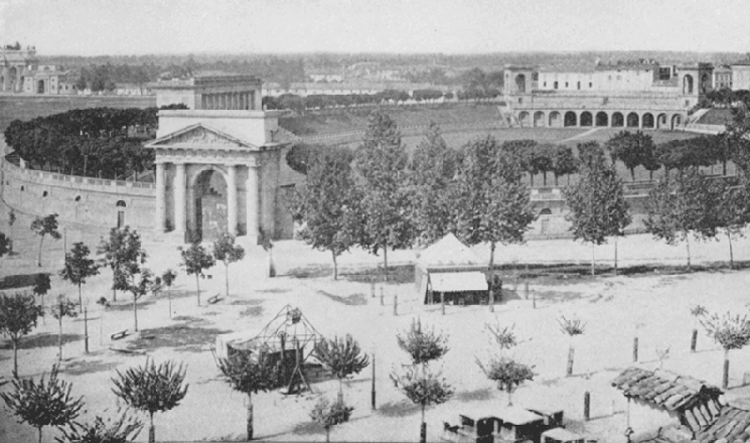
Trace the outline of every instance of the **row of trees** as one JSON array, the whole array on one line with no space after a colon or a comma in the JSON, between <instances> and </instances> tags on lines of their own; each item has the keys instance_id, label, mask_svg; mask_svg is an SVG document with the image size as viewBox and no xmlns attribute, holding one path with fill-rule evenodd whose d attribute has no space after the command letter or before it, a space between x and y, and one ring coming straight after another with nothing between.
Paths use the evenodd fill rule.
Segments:
<instances>
[{"instance_id":1,"label":"row of trees","mask_svg":"<svg viewBox=\"0 0 750 443\"><path fill-rule=\"evenodd\" d=\"M406 91L388 89L374 94L316 94L304 96L293 94L284 94L277 97L269 96L263 97L263 104L267 109L280 110L291 110L302 114L306 110L369 105L377 105L383 103L401 103L411 99L418 101L434 101L442 98L453 99L454 93L430 89L414 90L411 95Z\"/></svg>"},{"instance_id":2,"label":"row of trees","mask_svg":"<svg viewBox=\"0 0 750 443\"><path fill-rule=\"evenodd\" d=\"M75 175L94 176L103 174L108 177L135 172L142 172L151 168L154 158L154 152L143 148L144 140L155 138L158 108L153 107L144 109L134 108L117 109L111 108L78 109L43 117L38 117L27 121L15 120L11 122L4 132L6 144L13 149L14 153L28 162L31 167L58 170ZM184 104L164 108L175 109L184 108Z\"/></svg>"}]
</instances>

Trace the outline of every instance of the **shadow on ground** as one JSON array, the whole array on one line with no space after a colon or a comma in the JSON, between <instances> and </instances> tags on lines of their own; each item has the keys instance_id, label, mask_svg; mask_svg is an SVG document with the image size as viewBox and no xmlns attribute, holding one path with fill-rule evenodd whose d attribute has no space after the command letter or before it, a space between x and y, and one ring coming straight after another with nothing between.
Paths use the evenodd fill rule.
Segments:
<instances>
[{"instance_id":1,"label":"shadow on ground","mask_svg":"<svg viewBox=\"0 0 750 443\"><path fill-rule=\"evenodd\" d=\"M70 375L74 375L76 376L105 371L109 371L117 367L119 363L109 362L105 362L101 360L82 361L78 360L66 365L62 371Z\"/></svg>"},{"instance_id":2,"label":"shadow on ground","mask_svg":"<svg viewBox=\"0 0 750 443\"><path fill-rule=\"evenodd\" d=\"M481 388L476 390L470 391L461 391L456 393L455 399L461 402L484 401L489 400L493 398L494 394L493 390L489 388Z\"/></svg>"},{"instance_id":3,"label":"shadow on ground","mask_svg":"<svg viewBox=\"0 0 750 443\"><path fill-rule=\"evenodd\" d=\"M367 305L367 297L363 294L353 294L346 297L337 296L321 290L316 290L317 293L326 297L334 301L347 305Z\"/></svg>"},{"instance_id":4,"label":"shadow on ground","mask_svg":"<svg viewBox=\"0 0 750 443\"><path fill-rule=\"evenodd\" d=\"M18 346L18 349L30 349L48 347L58 347L58 334L44 333L39 334L33 335L21 339ZM78 341L82 339L82 336L75 334L62 334L62 341L63 345L72 342ZM12 349L12 342L9 339L0 346L0 349Z\"/></svg>"},{"instance_id":5,"label":"shadow on ground","mask_svg":"<svg viewBox=\"0 0 750 443\"><path fill-rule=\"evenodd\" d=\"M203 346L214 342L217 335L231 332L229 331L213 328L204 328L193 325L200 324L205 321L191 317L178 317L174 320L180 320L185 319L186 322L182 324L142 330L139 337L129 343L127 348L145 351L151 351L163 348L174 348L175 351L182 352L201 352Z\"/></svg>"},{"instance_id":6,"label":"shadow on ground","mask_svg":"<svg viewBox=\"0 0 750 443\"><path fill-rule=\"evenodd\" d=\"M362 283L397 284L414 283L414 264L389 266L387 282L385 281L385 277L381 266L357 268L358 269L340 269L338 275L338 279L354 282ZM331 265L314 265L305 267L295 268L289 271L288 276L295 278L321 278L328 277L332 278L333 270Z\"/></svg>"},{"instance_id":7,"label":"shadow on ground","mask_svg":"<svg viewBox=\"0 0 750 443\"><path fill-rule=\"evenodd\" d=\"M397 402L390 402L379 406L377 410L379 414L383 415L387 417L402 417L411 415L416 414L420 412L420 407L411 403L404 401Z\"/></svg>"}]
</instances>

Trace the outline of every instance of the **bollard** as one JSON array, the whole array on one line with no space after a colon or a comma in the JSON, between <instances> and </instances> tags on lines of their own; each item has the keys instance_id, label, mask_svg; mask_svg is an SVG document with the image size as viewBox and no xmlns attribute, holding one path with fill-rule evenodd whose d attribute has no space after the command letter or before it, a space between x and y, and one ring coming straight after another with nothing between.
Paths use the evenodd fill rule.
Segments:
<instances>
[{"instance_id":1,"label":"bollard","mask_svg":"<svg viewBox=\"0 0 750 443\"><path fill-rule=\"evenodd\" d=\"M380 288L380 302L381 306L384 306L384 293L382 285Z\"/></svg>"},{"instance_id":2,"label":"bollard","mask_svg":"<svg viewBox=\"0 0 750 443\"><path fill-rule=\"evenodd\" d=\"M399 315L398 314L398 295L394 295L393 314L395 316Z\"/></svg>"},{"instance_id":3,"label":"bollard","mask_svg":"<svg viewBox=\"0 0 750 443\"><path fill-rule=\"evenodd\" d=\"M572 376L573 372L574 352L574 348L571 346L569 349L568 359L567 366L567 376Z\"/></svg>"},{"instance_id":4,"label":"bollard","mask_svg":"<svg viewBox=\"0 0 750 443\"><path fill-rule=\"evenodd\" d=\"M692 333L691 344L691 352L696 352L697 340L698 333L697 329L693 329Z\"/></svg>"},{"instance_id":5,"label":"bollard","mask_svg":"<svg viewBox=\"0 0 750 443\"><path fill-rule=\"evenodd\" d=\"M528 300L529 296L529 285L528 281L525 281L524 285L525 295L525 299Z\"/></svg>"},{"instance_id":6,"label":"bollard","mask_svg":"<svg viewBox=\"0 0 750 443\"><path fill-rule=\"evenodd\" d=\"M725 358L724 362L723 371L723 375L722 388L725 390L729 389L728 388L729 374L729 360Z\"/></svg>"},{"instance_id":7,"label":"bollard","mask_svg":"<svg viewBox=\"0 0 750 443\"><path fill-rule=\"evenodd\" d=\"M374 353L372 355L372 376L371 399L371 409L376 411L376 368L375 370L376 362L376 357Z\"/></svg>"},{"instance_id":8,"label":"bollard","mask_svg":"<svg viewBox=\"0 0 750 443\"><path fill-rule=\"evenodd\" d=\"M633 362L638 362L638 337L634 337L633 348Z\"/></svg>"},{"instance_id":9,"label":"bollard","mask_svg":"<svg viewBox=\"0 0 750 443\"><path fill-rule=\"evenodd\" d=\"M584 421L589 421L590 419L590 393L589 391L585 391L584 396Z\"/></svg>"},{"instance_id":10,"label":"bollard","mask_svg":"<svg viewBox=\"0 0 750 443\"><path fill-rule=\"evenodd\" d=\"M441 304L442 314L444 317L445 313L445 307L444 292L441 292Z\"/></svg>"}]
</instances>

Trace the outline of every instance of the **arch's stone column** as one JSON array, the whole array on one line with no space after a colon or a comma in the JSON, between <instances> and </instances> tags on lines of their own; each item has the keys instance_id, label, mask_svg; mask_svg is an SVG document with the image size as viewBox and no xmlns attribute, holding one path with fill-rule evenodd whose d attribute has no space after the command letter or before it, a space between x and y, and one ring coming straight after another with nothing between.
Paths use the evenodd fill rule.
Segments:
<instances>
[{"instance_id":1,"label":"arch's stone column","mask_svg":"<svg viewBox=\"0 0 750 443\"><path fill-rule=\"evenodd\" d=\"M228 172L227 195L227 206L228 232L232 235L237 235L237 225L238 205L236 181L236 165L231 165L227 167Z\"/></svg>"},{"instance_id":2,"label":"arch's stone column","mask_svg":"<svg viewBox=\"0 0 750 443\"><path fill-rule=\"evenodd\" d=\"M3 66L2 71L3 81L1 85L0 84L0 88L2 88L2 91L7 91L9 82L8 73L9 75L8 68Z\"/></svg>"},{"instance_id":3,"label":"arch's stone column","mask_svg":"<svg viewBox=\"0 0 750 443\"><path fill-rule=\"evenodd\" d=\"M177 163L175 166L174 189L175 222L175 231L184 234L186 227L186 184L185 163Z\"/></svg>"},{"instance_id":4,"label":"arch's stone column","mask_svg":"<svg viewBox=\"0 0 750 443\"><path fill-rule=\"evenodd\" d=\"M156 163L156 175L155 179L156 183L156 212L155 229L157 233L161 233L165 232L166 221L165 216L166 215L165 210L166 190L164 173L165 171L165 167L164 163Z\"/></svg>"},{"instance_id":5,"label":"arch's stone column","mask_svg":"<svg viewBox=\"0 0 750 443\"><path fill-rule=\"evenodd\" d=\"M258 164L248 165L248 175L246 183L246 189L247 235L251 241L256 242L259 237L260 227L260 200L259 177L260 172Z\"/></svg>"}]
</instances>

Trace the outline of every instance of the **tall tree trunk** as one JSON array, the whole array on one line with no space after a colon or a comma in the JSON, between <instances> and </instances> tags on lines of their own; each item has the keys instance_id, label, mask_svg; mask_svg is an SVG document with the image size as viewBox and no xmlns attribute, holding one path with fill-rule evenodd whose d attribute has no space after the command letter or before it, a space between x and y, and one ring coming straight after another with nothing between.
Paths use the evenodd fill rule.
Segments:
<instances>
[{"instance_id":1,"label":"tall tree trunk","mask_svg":"<svg viewBox=\"0 0 750 443\"><path fill-rule=\"evenodd\" d=\"M197 303L199 307L200 305L200 292L199 275L200 274L196 273L196 283L197 293L196 291L197 297Z\"/></svg>"},{"instance_id":2,"label":"tall tree trunk","mask_svg":"<svg viewBox=\"0 0 750 443\"><path fill-rule=\"evenodd\" d=\"M494 259L494 255L496 247L496 243L494 241L490 243L489 276L490 274L489 285L489 311L494 312Z\"/></svg>"},{"instance_id":3,"label":"tall tree trunk","mask_svg":"<svg viewBox=\"0 0 750 443\"><path fill-rule=\"evenodd\" d=\"M343 379L339 379L339 386L338 397L338 401L343 404L344 397L343 394Z\"/></svg>"},{"instance_id":4,"label":"tall tree trunk","mask_svg":"<svg viewBox=\"0 0 750 443\"><path fill-rule=\"evenodd\" d=\"M44 238L44 236L41 236L38 253L38 267L41 267L42 249L43 242Z\"/></svg>"},{"instance_id":5,"label":"tall tree trunk","mask_svg":"<svg viewBox=\"0 0 750 443\"><path fill-rule=\"evenodd\" d=\"M229 295L229 290L228 271L228 263L225 263L225 296L228 297Z\"/></svg>"},{"instance_id":6,"label":"tall tree trunk","mask_svg":"<svg viewBox=\"0 0 750 443\"><path fill-rule=\"evenodd\" d=\"M725 160L723 160L723 166L722 171L723 171L722 175L725 176L727 175L727 161Z\"/></svg>"},{"instance_id":7,"label":"tall tree trunk","mask_svg":"<svg viewBox=\"0 0 750 443\"><path fill-rule=\"evenodd\" d=\"M82 312L82 300L81 283L78 284L79 303L79 313Z\"/></svg>"},{"instance_id":8,"label":"tall tree trunk","mask_svg":"<svg viewBox=\"0 0 750 443\"><path fill-rule=\"evenodd\" d=\"M384 243L383 247L384 259L384 280L387 284L388 280L388 271L387 250L387 243Z\"/></svg>"},{"instance_id":9,"label":"tall tree trunk","mask_svg":"<svg viewBox=\"0 0 750 443\"><path fill-rule=\"evenodd\" d=\"M529 171L530 181L531 187L535 186L534 185L534 174L530 172Z\"/></svg>"},{"instance_id":10,"label":"tall tree trunk","mask_svg":"<svg viewBox=\"0 0 750 443\"><path fill-rule=\"evenodd\" d=\"M686 235L685 239L686 243L687 255L687 268L689 272L691 269L691 263L690 248L689 235Z\"/></svg>"},{"instance_id":11,"label":"tall tree trunk","mask_svg":"<svg viewBox=\"0 0 750 443\"><path fill-rule=\"evenodd\" d=\"M506 391L508 395L508 406L513 406L512 400L512 396L513 388L512 384L508 384L507 386L506 384Z\"/></svg>"},{"instance_id":12,"label":"tall tree trunk","mask_svg":"<svg viewBox=\"0 0 750 443\"><path fill-rule=\"evenodd\" d=\"M325 428L326 434L326 443L329 443L330 441L330 426L326 426Z\"/></svg>"},{"instance_id":13,"label":"tall tree trunk","mask_svg":"<svg viewBox=\"0 0 750 443\"><path fill-rule=\"evenodd\" d=\"M134 328L136 332L138 331L138 327L137 308L137 298L135 292L133 295L133 302L134 322Z\"/></svg>"},{"instance_id":14,"label":"tall tree trunk","mask_svg":"<svg viewBox=\"0 0 750 443\"><path fill-rule=\"evenodd\" d=\"M38 443L42 443L42 428L41 426L37 428L38 430Z\"/></svg>"},{"instance_id":15,"label":"tall tree trunk","mask_svg":"<svg viewBox=\"0 0 750 443\"><path fill-rule=\"evenodd\" d=\"M592 241L592 246L591 265L591 275L594 276L595 276L595 248L596 244L593 242Z\"/></svg>"},{"instance_id":16,"label":"tall tree trunk","mask_svg":"<svg viewBox=\"0 0 750 443\"><path fill-rule=\"evenodd\" d=\"M155 429L153 421L153 413L150 413L150 418L149 435L148 439L149 443L153 443L156 441L155 438Z\"/></svg>"},{"instance_id":17,"label":"tall tree trunk","mask_svg":"<svg viewBox=\"0 0 750 443\"><path fill-rule=\"evenodd\" d=\"M634 168L628 168L630 169L631 177L631 181L635 181L634 172Z\"/></svg>"},{"instance_id":18,"label":"tall tree trunk","mask_svg":"<svg viewBox=\"0 0 750 443\"><path fill-rule=\"evenodd\" d=\"M730 269L734 269L733 258L733 250L731 233L728 229L726 232L728 239L729 244L730 260Z\"/></svg>"},{"instance_id":19,"label":"tall tree trunk","mask_svg":"<svg viewBox=\"0 0 750 443\"><path fill-rule=\"evenodd\" d=\"M546 182L547 172L545 171L543 171L543 186L546 187Z\"/></svg>"},{"instance_id":20,"label":"tall tree trunk","mask_svg":"<svg viewBox=\"0 0 750 443\"><path fill-rule=\"evenodd\" d=\"M248 393L247 417L246 426L247 437L247 441L251 441L253 438L253 431L254 433L253 424L253 413L252 394Z\"/></svg>"},{"instance_id":21,"label":"tall tree trunk","mask_svg":"<svg viewBox=\"0 0 750 443\"><path fill-rule=\"evenodd\" d=\"M615 236L614 241L614 275L617 276L618 274L618 245L617 236Z\"/></svg>"},{"instance_id":22,"label":"tall tree trunk","mask_svg":"<svg viewBox=\"0 0 750 443\"><path fill-rule=\"evenodd\" d=\"M423 403L422 407L421 412L420 437L420 443L426 443L426 432L425 411L425 406Z\"/></svg>"},{"instance_id":23,"label":"tall tree trunk","mask_svg":"<svg viewBox=\"0 0 750 443\"><path fill-rule=\"evenodd\" d=\"M60 314L58 319L59 327L58 344L59 352L58 357L58 361L62 361L62 317L63 319L62 310L62 303L60 303L58 313Z\"/></svg>"},{"instance_id":24,"label":"tall tree trunk","mask_svg":"<svg viewBox=\"0 0 750 443\"><path fill-rule=\"evenodd\" d=\"M18 379L18 372L17 367L18 369L17 360L17 339L12 339L14 358L14 365L13 374L14 378Z\"/></svg>"},{"instance_id":25,"label":"tall tree trunk","mask_svg":"<svg viewBox=\"0 0 750 443\"><path fill-rule=\"evenodd\" d=\"M558 184L558 174L555 173L554 175L555 187L556 187L560 186Z\"/></svg>"},{"instance_id":26,"label":"tall tree trunk","mask_svg":"<svg viewBox=\"0 0 750 443\"><path fill-rule=\"evenodd\" d=\"M336 280L337 280L338 273L337 272L337 258L336 254L332 249L331 254L332 252L333 266L333 279Z\"/></svg>"}]
</instances>

